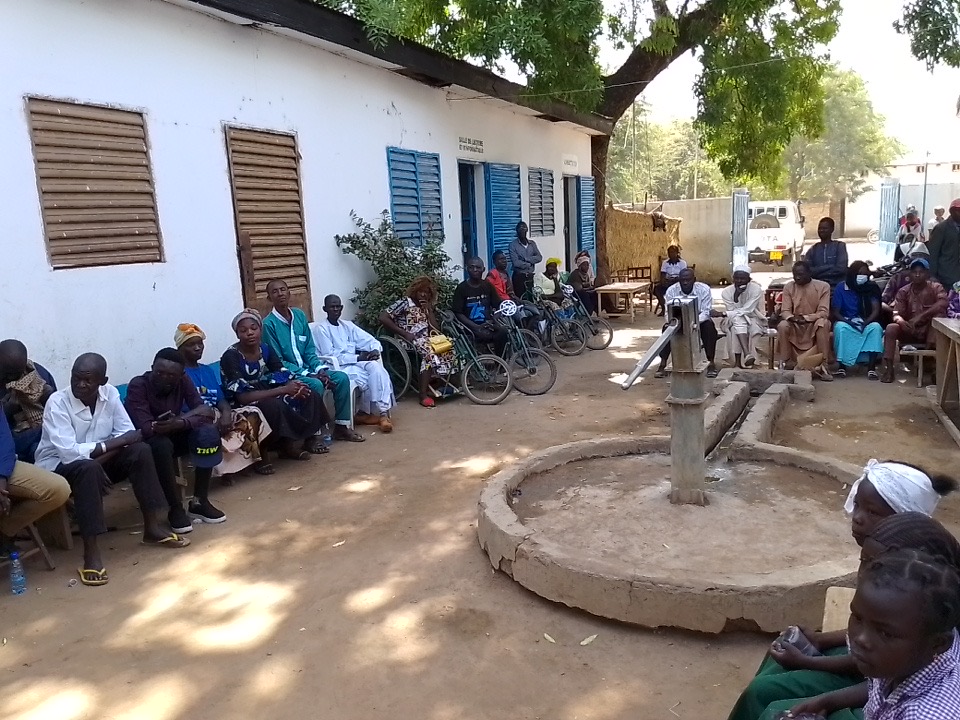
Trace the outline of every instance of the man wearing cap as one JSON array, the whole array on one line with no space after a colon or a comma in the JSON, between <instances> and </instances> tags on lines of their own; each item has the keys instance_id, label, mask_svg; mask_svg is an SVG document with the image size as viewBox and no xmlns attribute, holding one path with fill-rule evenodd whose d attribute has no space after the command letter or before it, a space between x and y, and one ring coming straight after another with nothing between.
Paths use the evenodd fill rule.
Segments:
<instances>
[{"instance_id":1,"label":"man wearing cap","mask_svg":"<svg viewBox=\"0 0 960 720\"><path fill-rule=\"evenodd\" d=\"M944 220L945 212L946 212L944 207L939 205L934 208L934 216L928 221L927 226L928 231L932 231L938 224Z\"/></svg>"},{"instance_id":2,"label":"man wearing cap","mask_svg":"<svg viewBox=\"0 0 960 720\"><path fill-rule=\"evenodd\" d=\"M574 291L590 315L598 313L597 295L590 272L591 260L588 254L579 254L576 259L577 267L569 273L568 284L573 287Z\"/></svg>"},{"instance_id":3,"label":"man wearing cap","mask_svg":"<svg viewBox=\"0 0 960 720\"><path fill-rule=\"evenodd\" d=\"M721 330L726 336L726 350L728 359L733 358L737 367L752 367L757 361L756 349L758 339L763 336L766 325L766 318L762 308L763 290L759 284L751 279L750 269L749 265L741 265L734 268L732 285L725 288L721 294L721 299L724 304L726 315L721 321Z\"/></svg>"},{"instance_id":4,"label":"man wearing cap","mask_svg":"<svg viewBox=\"0 0 960 720\"><path fill-rule=\"evenodd\" d=\"M887 325L884 336L883 366L881 372L881 382L891 383L895 380L894 359L898 342L903 343L905 348L912 344L923 344L929 349L935 348L936 334L932 328L932 318L943 316L947 307L947 293L940 283L930 278L930 263L924 258L916 258L910 263L910 284L900 289L897 293L893 307L893 322Z\"/></svg>"},{"instance_id":5,"label":"man wearing cap","mask_svg":"<svg viewBox=\"0 0 960 720\"><path fill-rule=\"evenodd\" d=\"M193 526L176 493L177 458L188 456L195 470L194 498L189 505L189 515L201 522L215 524L226 521L225 514L209 502L208 494L212 470L221 460L220 433L215 424L215 413L202 399L193 382L185 372L185 360L176 348L164 348L157 353L150 371L130 380L124 405L134 425L141 433L152 453L156 470L170 507L169 520L176 533L189 533Z\"/></svg>"},{"instance_id":6,"label":"man wearing cap","mask_svg":"<svg viewBox=\"0 0 960 720\"><path fill-rule=\"evenodd\" d=\"M949 288L960 279L960 199L956 199L951 202L949 209L949 217L935 227L931 234L928 245L930 273L942 286Z\"/></svg>"},{"instance_id":7,"label":"man wearing cap","mask_svg":"<svg viewBox=\"0 0 960 720\"><path fill-rule=\"evenodd\" d=\"M882 294L882 307L885 312L892 313L893 307L897 292L902 288L910 284L910 274L909 262L906 267L892 276L884 287ZM925 244L917 243L913 248L908 259L911 260L920 257L929 260L929 252Z\"/></svg>"}]
</instances>

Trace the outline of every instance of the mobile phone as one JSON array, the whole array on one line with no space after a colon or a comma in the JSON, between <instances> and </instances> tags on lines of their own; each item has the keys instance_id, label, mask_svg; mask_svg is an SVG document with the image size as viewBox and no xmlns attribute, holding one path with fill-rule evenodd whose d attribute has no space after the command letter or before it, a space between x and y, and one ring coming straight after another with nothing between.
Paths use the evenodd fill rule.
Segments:
<instances>
[{"instance_id":1,"label":"mobile phone","mask_svg":"<svg viewBox=\"0 0 960 720\"><path fill-rule=\"evenodd\" d=\"M175 416L172 411L168 411L158 416L157 420L160 421L172 420Z\"/></svg>"}]
</instances>

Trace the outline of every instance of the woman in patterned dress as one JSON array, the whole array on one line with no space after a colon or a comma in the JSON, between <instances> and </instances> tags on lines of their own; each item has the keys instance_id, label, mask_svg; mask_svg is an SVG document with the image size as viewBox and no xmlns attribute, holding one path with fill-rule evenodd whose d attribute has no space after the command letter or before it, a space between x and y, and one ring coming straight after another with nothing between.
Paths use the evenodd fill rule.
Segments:
<instances>
[{"instance_id":1,"label":"woman in patterned dress","mask_svg":"<svg viewBox=\"0 0 960 720\"><path fill-rule=\"evenodd\" d=\"M436 406L431 393L430 383L435 374L447 375L452 372L455 359L452 351L441 354L434 352L430 345L429 338L431 331L439 331L439 324L435 316L434 307L438 298L438 289L434 280L426 276L420 276L413 281L407 290L406 296L391 305L380 314L379 320L382 325L412 346L421 357L421 363L419 377L419 392L421 405L428 408Z\"/></svg>"}]
</instances>

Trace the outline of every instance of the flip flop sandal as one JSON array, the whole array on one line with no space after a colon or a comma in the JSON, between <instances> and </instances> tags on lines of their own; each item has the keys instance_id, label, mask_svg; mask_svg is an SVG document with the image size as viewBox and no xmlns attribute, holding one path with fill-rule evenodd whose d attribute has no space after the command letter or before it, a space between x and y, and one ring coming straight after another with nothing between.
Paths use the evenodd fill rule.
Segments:
<instances>
[{"instance_id":1,"label":"flip flop sandal","mask_svg":"<svg viewBox=\"0 0 960 720\"><path fill-rule=\"evenodd\" d=\"M282 459L298 461L309 461L311 457L311 453L305 450L302 450L295 453L291 453L283 452L279 453L279 457Z\"/></svg>"},{"instance_id":2,"label":"flip flop sandal","mask_svg":"<svg viewBox=\"0 0 960 720\"><path fill-rule=\"evenodd\" d=\"M152 546L170 548L182 548L190 545L190 540L176 533L172 533L159 540L142 540L140 544Z\"/></svg>"},{"instance_id":3,"label":"flip flop sandal","mask_svg":"<svg viewBox=\"0 0 960 720\"><path fill-rule=\"evenodd\" d=\"M436 405L435 400L431 397L421 398L420 403L422 407L429 408L434 408Z\"/></svg>"},{"instance_id":4,"label":"flip flop sandal","mask_svg":"<svg viewBox=\"0 0 960 720\"><path fill-rule=\"evenodd\" d=\"M357 443L365 442L366 438L359 434L351 430L347 435L343 430L339 433L334 433L333 439L337 441L343 441Z\"/></svg>"},{"instance_id":5,"label":"flip flop sandal","mask_svg":"<svg viewBox=\"0 0 960 720\"><path fill-rule=\"evenodd\" d=\"M275 470L271 463L261 463L255 465L253 469L256 474L265 476L274 474Z\"/></svg>"},{"instance_id":6,"label":"flip flop sandal","mask_svg":"<svg viewBox=\"0 0 960 720\"><path fill-rule=\"evenodd\" d=\"M81 584L88 586L99 586L106 585L109 580L106 569L102 569L98 570L94 569L83 568L78 570Z\"/></svg>"},{"instance_id":7,"label":"flip flop sandal","mask_svg":"<svg viewBox=\"0 0 960 720\"><path fill-rule=\"evenodd\" d=\"M879 373L874 370L870 370L867 374L867 378L872 381L876 381L880 379Z\"/></svg>"},{"instance_id":8,"label":"flip flop sandal","mask_svg":"<svg viewBox=\"0 0 960 720\"><path fill-rule=\"evenodd\" d=\"M317 455L327 454L331 451L327 446L321 443L317 443L304 451L310 454Z\"/></svg>"},{"instance_id":9,"label":"flip flop sandal","mask_svg":"<svg viewBox=\"0 0 960 720\"><path fill-rule=\"evenodd\" d=\"M847 374L845 369L841 367L837 369L837 371L833 373L834 377L841 378L846 378Z\"/></svg>"}]
</instances>

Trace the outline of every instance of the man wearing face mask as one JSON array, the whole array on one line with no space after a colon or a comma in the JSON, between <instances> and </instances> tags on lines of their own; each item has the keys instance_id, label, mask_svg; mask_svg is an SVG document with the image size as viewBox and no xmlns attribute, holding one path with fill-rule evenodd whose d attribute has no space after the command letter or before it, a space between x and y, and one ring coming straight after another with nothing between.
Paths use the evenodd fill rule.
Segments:
<instances>
[{"instance_id":1,"label":"man wearing face mask","mask_svg":"<svg viewBox=\"0 0 960 720\"><path fill-rule=\"evenodd\" d=\"M869 266L861 261L855 261L849 268L846 280L835 288L832 298L831 317L834 323L834 350L839 365L834 377L846 377L847 369L864 360L868 367L868 380L879 380L876 366L883 350L883 329L879 322L881 310L881 292L879 286L870 280Z\"/></svg>"},{"instance_id":2,"label":"man wearing face mask","mask_svg":"<svg viewBox=\"0 0 960 720\"><path fill-rule=\"evenodd\" d=\"M756 349L758 339L763 337L766 319L762 309L763 290L759 284L751 279L750 270L748 265L734 267L733 284L724 289L720 296L726 311L726 317L721 320L721 330L726 336L727 359L733 358L737 367L753 368L757 359Z\"/></svg>"}]
</instances>

